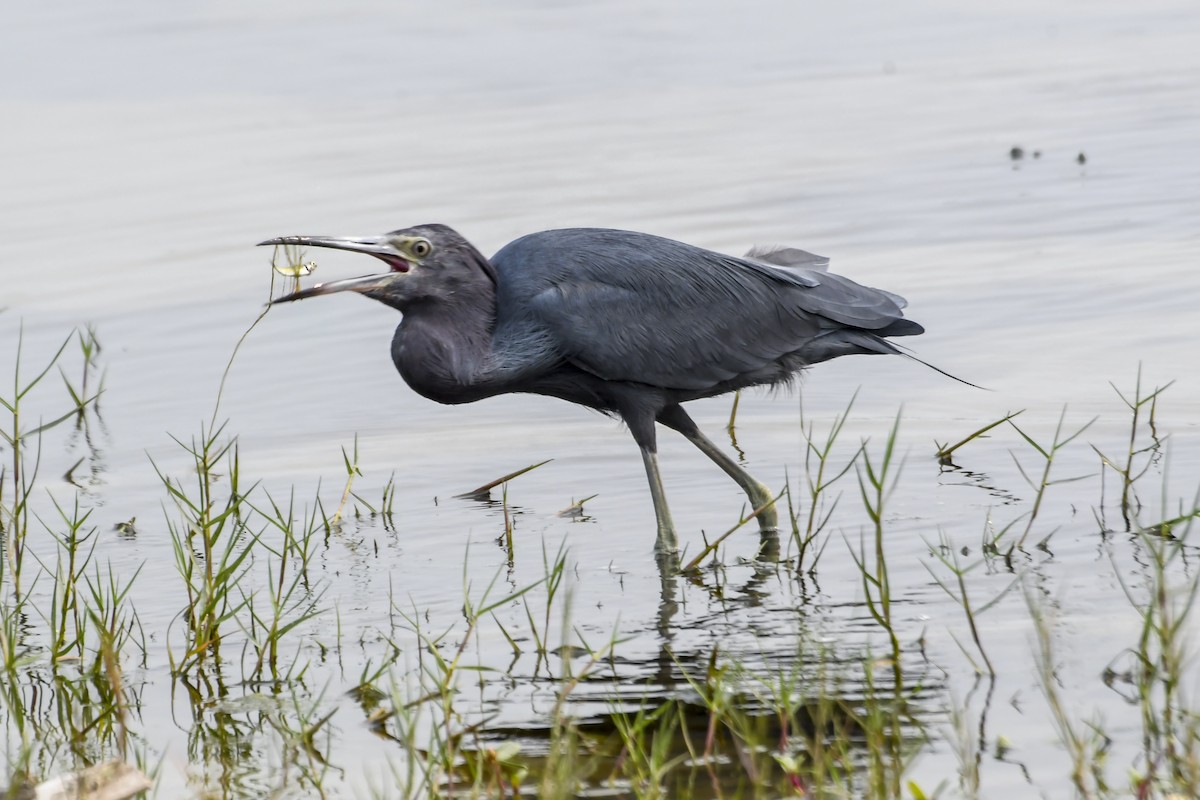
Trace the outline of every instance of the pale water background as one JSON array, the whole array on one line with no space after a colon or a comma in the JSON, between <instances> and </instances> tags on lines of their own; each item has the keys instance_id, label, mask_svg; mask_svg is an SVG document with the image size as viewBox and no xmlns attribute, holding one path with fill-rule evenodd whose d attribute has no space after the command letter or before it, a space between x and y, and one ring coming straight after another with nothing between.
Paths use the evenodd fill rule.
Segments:
<instances>
[{"instance_id":1,"label":"pale water background","mask_svg":"<svg viewBox=\"0 0 1200 800\"><path fill-rule=\"evenodd\" d=\"M24 4L7 10L0 55L0 376L9 375L19 326L32 364L81 323L95 324L108 373L89 492L103 537L101 557L128 574L144 563L133 597L153 647L138 730L164 758L162 797L202 785L185 749L191 711L172 687L161 649L182 602L153 465L186 476L187 460L168 434L187 440L209 416L230 349L267 299L269 253L251 245L271 235L373 233L432 220L452 225L488 254L529 230L581 225L638 229L737 254L753 244L790 244L832 257L835 272L903 294L927 334L910 342L919 356L992 391L973 390L905 359L853 358L817 367L795 393L743 397L737 432L751 471L775 487L804 467L798 405L822 427L859 391L846 443L883 435L902 406L905 469L888 518L893 575L908 644L923 634L937 685L930 708L946 708L970 691L974 677L949 635L962 619L922 565L939 534L975 550L989 515L1003 525L1032 497L1007 452L1023 447L1011 430L965 450L958 461L978 477L939 473L933 447L1020 408L1026 429L1048 438L1064 406L1070 426L1101 416L1085 440L1118 452L1129 420L1108 381L1130 390L1140 363L1149 387L1175 380L1158 411L1170 433L1168 502L1192 498L1200 477L1200 17L1186 2L734 4L702 3L201 3ZM355 297L342 297L274 309L245 342L230 374L220 414L239 437L243 475L310 498L322 477L327 504L341 494L341 449L359 440L362 494L373 500L393 472L398 486L395 528L350 523L322 549L318 568L354 644L309 679L336 713L333 757L350 797L395 749L372 735L342 692L355 683L392 591L450 625L461 604L464 559L477 583L504 569L501 510L450 497L534 461L555 460L511 485L508 501L518 507L516 587L541 577L541 546L569 545L574 606L582 629L602 640L620 622L630 691L650 690L665 649L703 659L714 642L746 655L790 652L798 635L854 649L874 641L842 536L858 537L856 517L833 537L814 584L802 588L756 577L751 533L726 553L735 603L681 582L667 604L651 553L654 519L636 446L614 422L555 400L517 395L450 409L413 395L394 372L387 352L396 312ZM1109 558L1131 564L1128 539L1101 540L1091 509L1100 499L1099 477L1059 488L1040 530L1052 543L1021 564L1054 608L1065 689L1086 719L1099 714L1133 746L1133 712L1098 680L1103 666L1136 640L1138 619L1120 594ZM1049 797L1063 790L1068 773L1033 680L1030 616L1017 592L985 616L985 641L1001 672L990 723ZM688 549L735 522L743 500L734 484L669 431L660 439L668 497ZM491 698L505 724L542 723L549 704L521 662ZM986 759L984 785L998 797L1031 791L1017 765ZM374 269L354 255L314 251L321 281ZM924 786L954 775L953 756L934 745L912 772ZM79 457L78 442L48 441L44 475L57 476ZM728 398L693 404L693 414L716 439L729 411ZM1096 473L1097 457L1082 446L1062 463L1062 477ZM590 494L587 522L571 523L555 513ZM974 578L986 598L1013 580L1005 572ZM481 658L507 670L508 648L497 640ZM121 539L110 527L134 516L139 535ZM329 613L305 637L331 639Z\"/></svg>"}]
</instances>

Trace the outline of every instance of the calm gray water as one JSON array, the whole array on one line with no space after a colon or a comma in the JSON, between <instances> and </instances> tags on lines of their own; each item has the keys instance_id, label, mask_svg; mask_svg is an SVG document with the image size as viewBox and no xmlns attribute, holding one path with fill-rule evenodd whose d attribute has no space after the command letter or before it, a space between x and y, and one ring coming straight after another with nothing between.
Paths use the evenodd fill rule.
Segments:
<instances>
[{"instance_id":1,"label":"calm gray water","mask_svg":"<svg viewBox=\"0 0 1200 800\"><path fill-rule=\"evenodd\" d=\"M1199 18L1188 2L987 4L699 3L349 3L31 4L9 10L0 46L0 376L11 375L17 332L23 326L29 364L52 350L74 325L95 324L107 373L87 495L102 535L101 556L127 575L144 563L133 597L152 644L139 729L163 760L163 797L201 790L201 768L189 767L187 699L172 691L163 648L182 601L154 467L186 477L189 463L170 435L188 440L209 417L230 350L267 299L270 253L252 244L274 235L373 233L427 221L447 222L488 253L529 230L579 225L638 229L737 254L753 244L794 244L832 257L834 271L903 294L928 333L911 343L920 357L990 390L970 389L906 359L850 358L814 369L795 393L743 397L736 434L752 471L776 487L804 470L799 407L821 430L859 392L844 444L883 437L901 407L904 469L889 512L891 558L907 642L923 635L945 685L942 706L968 693L974 678L954 643L962 617L922 566L939 534L974 551L990 515L998 527L1027 510L1032 495L1008 454L1030 455L1011 429L968 448L957 461L973 474L940 473L932 450L1018 408L1027 431L1048 438L1065 405L1069 427L1100 417L1084 439L1118 453L1129 420L1109 381L1129 391L1140 364L1147 387L1174 381L1158 412L1170 439L1165 497L1191 499L1200 479L1200 165ZM374 501L393 472L397 484L395 530L370 521L348 523L317 557L327 605L336 606L348 645L308 683L338 709L333 757L347 796L396 751L372 736L341 692L353 684L388 618L388 591L450 626L462 605L463 564L477 587L505 568L502 510L451 497L529 463L555 460L511 484L519 557L505 580L520 587L542 576L541 549L568 545L573 607L585 633L601 640L620 624L632 682L668 647L702 657L716 640L744 654L786 652L810 612L827 641L874 642L843 536L856 539L863 521L849 510L820 564L816 586L754 585L753 534L730 540L728 581L757 598L730 606L683 582L668 613L651 551L654 521L636 446L614 422L557 401L516 395L450 409L417 398L394 373L387 350L396 313L357 297L341 297L273 309L246 340L229 375L219 416L239 438L243 473L275 492L336 505L344 478L341 450L359 442L362 496ZM1024 563L1053 607L1066 688L1082 713L1127 731L1137 718L1097 677L1138 631L1091 513L1101 494L1099 477L1060 487L1043 513L1053 544ZM1050 795L1068 780L1033 679L1030 615L1017 591L985 616L987 643L1002 672L990 724ZM673 516L691 552L737 521L743 497L713 466L668 434L660 445ZM506 703L489 696L504 723L536 724L549 705L521 662ZM82 454L76 440L48 440L44 477L54 493L68 491L57 477ZM989 761L984 784L999 795L1028 790L1017 766ZM913 770L926 787L954 774L953 756L934 746ZM360 257L318 251L319 280L368 272ZM1097 456L1083 444L1063 456L1061 478L1098 472ZM715 437L729 414L728 398L695 404L694 415ZM508 670L509 652L497 634L480 642L478 660ZM994 596L1013 574L976 575L980 597ZM576 499L595 494L581 523L555 516ZM304 636L328 642L337 624L329 612ZM111 526L133 516L139 535L117 538Z\"/></svg>"}]
</instances>

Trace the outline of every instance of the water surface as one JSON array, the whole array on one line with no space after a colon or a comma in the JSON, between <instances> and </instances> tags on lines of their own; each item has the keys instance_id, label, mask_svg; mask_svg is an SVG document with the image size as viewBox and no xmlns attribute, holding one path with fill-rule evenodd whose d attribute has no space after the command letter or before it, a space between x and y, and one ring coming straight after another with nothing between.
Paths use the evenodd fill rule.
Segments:
<instances>
[{"instance_id":1,"label":"water surface","mask_svg":"<svg viewBox=\"0 0 1200 800\"><path fill-rule=\"evenodd\" d=\"M929 578L929 544L942 536L975 552L989 518L1000 526L1027 510L1033 497L1008 451L1030 455L1011 429L962 451L959 472L940 470L933 448L1019 408L1027 431L1049 438L1065 406L1070 427L1101 416L1084 438L1109 453L1124 446L1129 420L1109 381L1130 390L1140 364L1148 387L1175 380L1159 411L1172 435L1164 463L1168 502L1192 497L1200 477L1199 159L1198 19L1184 3L1005 3L974 9L936 2L813 9L791 3L600 4L374 4L211 4L191 9L130 3L14 8L0 53L1 175L0 374L10 374L17 332L23 326L28 364L52 350L73 325L95 324L108 374L91 450L67 434L47 441L43 479L56 495L70 490L54 478L86 454L102 558L127 575L143 564L132 595L151 642L138 728L163 763L164 794L200 789L187 696L173 689L163 650L182 602L155 469L186 477L190 465L171 435L188 441L209 418L231 348L267 300L269 254L252 244L273 235L373 233L431 220L449 223L488 253L529 230L578 225L639 229L736 254L753 244L790 244L831 256L836 272L903 294L928 333L911 343L920 357L991 390L972 389L905 359L851 358L814 369L796 392L743 397L736 438L754 474L778 488L804 470L800 410L821 429L859 392L843 443L879 442L902 407L904 468L887 515L890 555L906 644L921 638L940 678L930 713L966 695L975 679L949 634L961 634L961 612ZM664 587L650 553L654 520L637 451L627 434L606 418L550 399L515 395L450 409L417 398L394 373L387 350L396 313L356 297L274 308L247 339L230 371L218 416L239 439L243 473L274 493L336 505L344 478L341 450L359 442L362 496L373 501L395 474L395 521L352 520L322 544L317 564L328 610L296 644L342 642L313 672L306 688L336 713L333 755L346 795L394 752L344 697L390 624L389 592L449 626L461 608L464 571L477 589L498 573L514 588L542 577L542 549L569 548L572 615L589 638L623 632L621 692L674 691L680 678L667 653L701 662L715 643L751 661L785 657L801 641L822 641L852 656L882 642L864 613L858 575L847 551L864 525L848 481L845 513L812 580L801 587L750 562L758 537L735 536L725 553L725 594L681 581ZM1136 545L1099 536L1100 477L1059 487L1036 534L1053 538L1013 568L975 576L980 596L992 596L1024 571L1050 603L1071 698L1119 728L1137 721L1097 675L1136 636L1138 620L1119 593L1113 564L1136 564ZM992 732L1010 738L1039 788L1066 785L1054 734L1035 698L1029 613L1017 591L985 617L987 643L1002 672L997 697L1030 699L993 708ZM660 442L668 495L689 551L736 522L744 499L719 471L668 432ZM504 725L542 725L548 702L531 658L516 662L493 631L476 656L514 679L483 694ZM555 460L509 486L517 523L515 564L497 544L504 509L452 496L545 458ZM923 786L954 774L952 755L935 745L915 768ZM321 280L371 269L349 254L317 252ZM996 792L1027 791L1021 769L996 761L984 782ZM1063 455L1062 477L1098 473L1097 455L1084 445ZM729 414L728 398L694 404L693 414L715 437ZM590 494L582 522L556 513ZM136 537L116 537L112 525L136 517Z\"/></svg>"}]
</instances>

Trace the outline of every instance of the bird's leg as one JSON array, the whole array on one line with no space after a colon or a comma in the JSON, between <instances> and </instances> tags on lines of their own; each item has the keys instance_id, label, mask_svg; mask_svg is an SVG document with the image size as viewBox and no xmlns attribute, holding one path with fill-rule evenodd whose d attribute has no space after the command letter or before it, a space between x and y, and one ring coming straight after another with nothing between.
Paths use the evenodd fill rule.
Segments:
<instances>
[{"instance_id":1,"label":"bird's leg","mask_svg":"<svg viewBox=\"0 0 1200 800\"><path fill-rule=\"evenodd\" d=\"M760 529L764 531L777 531L778 517L777 512L772 502L775 496L770 489L752 476L701 432L696 424L680 405L668 406L658 414L658 421L682 434L716 464L742 488L754 509L763 508L757 517Z\"/></svg>"},{"instance_id":2,"label":"bird's leg","mask_svg":"<svg viewBox=\"0 0 1200 800\"><path fill-rule=\"evenodd\" d=\"M671 554L678 552L678 543L675 529L670 514L665 495L658 463L656 451L642 447L641 451L646 470L657 521L656 553Z\"/></svg>"},{"instance_id":3,"label":"bird's leg","mask_svg":"<svg viewBox=\"0 0 1200 800\"><path fill-rule=\"evenodd\" d=\"M678 552L678 544L676 532L669 510L658 464L655 425L653 416L643 411L630 409L621 413L641 450L657 521L657 535L655 549L658 554L674 554Z\"/></svg>"}]
</instances>

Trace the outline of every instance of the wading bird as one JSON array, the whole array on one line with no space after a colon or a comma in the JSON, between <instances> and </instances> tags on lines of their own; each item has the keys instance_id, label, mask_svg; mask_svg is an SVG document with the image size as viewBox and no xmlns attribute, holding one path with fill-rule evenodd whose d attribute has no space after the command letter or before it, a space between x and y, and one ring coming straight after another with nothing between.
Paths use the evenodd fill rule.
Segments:
<instances>
[{"instance_id":1,"label":"wading bird","mask_svg":"<svg viewBox=\"0 0 1200 800\"><path fill-rule=\"evenodd\" d=\"M678 544L658 467L655 422L681 433L734 480L748 496L764 531L778 524L770 491L703 434L680 404L752 386L786 384L807 366L848 354L903 354L885 338L921 334L924 328L903 316L904 299L826 271L828 260L797 249L754 250L738 258L643 233L603 229L544 230L512 241L489 260L450 227L431 223L370 237L279 237L260 244L333 248L370 254L388 264L387 272L320 284L279 298L276 303L345 291L357 292L399 310L403 316L391 343L392 360L403 379L418 393L440 403L456 405L514 391L552 396L622 418L641 450L657 521L657 551L676 552Z\"/></svg>"}]
</instances>

